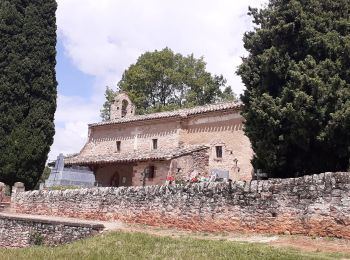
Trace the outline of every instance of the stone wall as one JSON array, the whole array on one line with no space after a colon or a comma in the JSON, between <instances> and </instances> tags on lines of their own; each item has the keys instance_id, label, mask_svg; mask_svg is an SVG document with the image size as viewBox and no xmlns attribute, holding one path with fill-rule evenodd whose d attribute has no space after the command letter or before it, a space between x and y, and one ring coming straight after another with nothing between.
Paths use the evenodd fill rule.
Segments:
<instances>
[{"instance_id":1,"label":"stone wall","mask_svg":"<svg viewBox=\"0 0 350 260\"><path fill-rule=\"evenodd\" d=\"M234 112L230 111L225 113L221 111L216 113L212 113L208 115L204 114L188 118L184 123L180 135L180 143L194 145L202 144L210 146L209 156L210 154L209 167L209 171L216 169L229 171L230 178L233 180L251 180L253 167L252 169L251 161L253 154L250 141L243 131L243 118L239 112ZM216 158L216 146L222 146L223 151L222 158ZM237 159L237 167L235 162L233 161Z\"/></svg>"},{"instance_id":2,"label":"stone wall","mask_svg":"<svg viewBox=\"0 0 350 260\"><path fill-rule=\"evenodd\" d=\"M4 214L0 214L0 247L27 247L33 245L47 245L52 246L70 242L90 236L104 229L104 225L69 222L56 221L26 217L22 217Z\"/></svg>"},{"instance_id":3,"label":"stone wall","mask_svg":"<svg viewBox=\"0 0 350 260\"><path fill-rule=\"evenodd\" d=\"M96 176L96 180L100 186L106 187L111 186L131 186L132 184L133 172L133 164L131 163L129 164L110 164L100 165L95 171Z\"/></svg>"},{"instance_id":4,"label":"stone wall","mask_svg":"<svg viewBox=\"0 0 350 260\"><path fill-rule=\"evenodd\" d=\"M215 111L207 113L201 113L181 118L173 117L116 124L95 126L89 126L89 140L80 153L81 156L105 155L123 153L130 153L130 157L133 152L152 151L152 147L153 139L157 139L158 149L174 149L180 147L185 147L191 145L205 145L209 147L209 162L206 166L207 174L214 170L228 171L232 180L251 180L253 167L252 169L251 161L253 153L249 139L245 135L243 129L243 123L244 119L236 109L232 109L227 111ZM102 176L100 172L95 171L98 181L106 185L106 178ZM216 158L216 146L222 146L222 158ZM117 151L117 142L120 143L120 151ZM106 174L109 175L115 175L114 171ZM166 176L168 172L163 172L162 175ZM158 184L158 180L153 183ZM143 164L137 168L143 167Z\"/></svg>"},{"instance_id":5,"label":"stone wall","mask_svg":"<svg viewBox=\"0 0 350 260\"><path fill-rule=\"evenodd\" d=\"M176 177L177 180L184 180L184 181L188 180L192 177L196 177L191 175L203 176L208 177L209 173L209 159L208 150L207 149L203 150L197 151L191 154L177 158L172 161L172 168L169 174Z\"/></svg>"},{"instance_id":6,"label":"stone wall","mask_svg":"<svg viewBox=\"0 0 350 260\"><path fill-rule=\"evenodd\" d=\"M243 232L299 234L341 237L350 239L350 173L327 173L318 175L306 176L293 179L274 179L262 181L223 183L207 183L182 186L159 186L116 188L101 188L60 191L35 191L15 194L12 198L13 210L24 213L29 213L55 215L105 220L120 220L126 222L171 227L199 231L205 231L222 232L226 231Z\"/></svg>"},{"instance_id":7,"label":"stone wall","mask_svg":"<svg viewBox=\"0 0 350 260\"><path fill-rule=\"evenodd\" d=\"M178 134L177 130L179 127L179 122L162 119L162 120L149 122L143 121L130 124L123 124L99 126L90 129L90 139L81 152L81 155L85 156L99 154L104 154L117 153L117 147L116 142L120 140L120 153L127 153L137 150L141 151L146 150L148 151L152 149L152 139L158 139L158 148L161 149L178 147Z\"/></svg>"},{"instance_id":8,"label":"stone wall","mask_svg":"<svg viewBox=\"0 0 350 260\"><path fill-rule=\"evenodd\" d=\"M209 157L207 150L203 149L177 158L172 160L138 162L126 164L107 164L100 166L96 169L96 180L100 186L106 187L111 186L143 186L143 173L145 169L150 166L154 166L155 169L154 178L146 178L145 185L164 185L168 175L176 176L176 179L188 179L192 172L196 172L202 176L207 176L209 171L208 169Z\"/></svg>"},{"instance_id":9,"label":"stone wall","mask_svg":"<svg viewBox=\"0 0 350 260\"><path fill-rule=\"evenodd\" d=\"M146 167L153 166L155 170L153 178L146 178L145 181L145 185L163 185L165 184L169 169L170 161L154 161L152 162L138 162L135 167L134 165L133 172L132 186L142 186L143 184L143 175L142 175Z\"/></svg>"}]
</instances>

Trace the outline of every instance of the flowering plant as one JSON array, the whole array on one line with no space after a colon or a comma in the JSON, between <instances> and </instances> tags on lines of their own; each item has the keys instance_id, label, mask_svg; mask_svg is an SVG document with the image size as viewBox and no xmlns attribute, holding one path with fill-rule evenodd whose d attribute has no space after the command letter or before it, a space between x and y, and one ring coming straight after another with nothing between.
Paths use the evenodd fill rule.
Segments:
<instances>
[{"instance_id":1,"label":"flowering plant","mask_svg":"<svg viewBox=\"0 0 350 260\"><path fill-rule=\"evenodd\" d=\"M198 178L196 177L192 178L190 181L193 183L194 183L198 182Z\"/></svg>"},{"instance_id":2,"label":"flowering plant","mask_svg":"<svg viewBox=\"0 0 350 260\"><path fill-rule=\"evenodd\" d=\"M165 180L170 181L175 181L175 177L173 176L167 176L167 179Z\"/></svg>"}]
</instances>

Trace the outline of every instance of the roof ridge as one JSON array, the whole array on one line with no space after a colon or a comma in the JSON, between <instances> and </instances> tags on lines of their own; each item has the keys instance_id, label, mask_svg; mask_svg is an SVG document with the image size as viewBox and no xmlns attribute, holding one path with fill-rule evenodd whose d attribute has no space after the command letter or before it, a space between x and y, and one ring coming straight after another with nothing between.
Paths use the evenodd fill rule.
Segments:
<instances>
[{"instance_id":1,"label":"roof ridge","mask_svg":"<svg viewBox=\"0 0 350 260\"><path fill-rule=\"evenodd\" d=\"M89 126L99 126L106 125L123 123L140 121L147 120L165 118L178 116L185 117L190 115L203 113L221 110L240 107L243 103L240 101L230 101L228 102L221 102L188 108L183 108L175 110L167 111L160 112L142 115L137 115L114 120L107 121L89 124Z\"/></svg>"}]
</instances>

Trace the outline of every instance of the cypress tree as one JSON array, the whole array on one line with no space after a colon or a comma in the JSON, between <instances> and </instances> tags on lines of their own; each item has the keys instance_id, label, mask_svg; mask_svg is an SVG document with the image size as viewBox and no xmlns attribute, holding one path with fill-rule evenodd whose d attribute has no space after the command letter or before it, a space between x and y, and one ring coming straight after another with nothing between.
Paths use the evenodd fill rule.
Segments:
<instances>
[{"instance_id":1,"label":"cypress tree","mask_svg":"<svg viewBox=\"0 0 350 260\"><path fill-rule=\"evenodd\" d=\"M349 168L350 145L350 1L344 0L270 0L269 4L261 10L251 8L249 13L257 27L244 35L244 45L250 55L244 58L238 72L247 88L242 97L245 106L243 114L246 119L245 132L250 139L255 153L253 161L254 167L270 173L272 177L289 177L298 174L303 175L331 171L345 171Z\"/></svg>"},{"instance_id":2,"label":"cypress tree","mask_svg":"<svg viewBox=\"0 0 350 260\"><path fill-rule=\"evenodd\" d=\"M56 60L56 19L55 14L57 7L56 0L1 0L0 5L0 181L12 186L17 181L24 182L27 189L32 189L38 181L43 171L54 135L54 115L56 108L57 86L55 70Z\"/></svg>"}]
</instances>

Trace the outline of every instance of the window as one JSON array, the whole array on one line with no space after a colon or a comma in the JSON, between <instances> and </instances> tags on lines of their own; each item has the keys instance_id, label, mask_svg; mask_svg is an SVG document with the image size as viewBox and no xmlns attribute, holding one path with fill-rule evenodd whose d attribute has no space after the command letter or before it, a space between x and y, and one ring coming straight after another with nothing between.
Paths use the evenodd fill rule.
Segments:
<instances>
[{"instance_id":1,"label":"window","mask_svg":"<svg viewBox=\"0 0 350 260\"><path fill-rule=\"evenodd\" d=\"M158 139L152 139L152 147L154 150L158 149Z\"/></svg>"},{"instance_id":2,"label":"window","mask_svg":"<svg viewBox=\"0 0 350 260\"><path fill-rule=\"evenodd\" d=\"M149 178L154 178L155 174L155 167L154 166L150 166Z\"/></svg>"},{"instance_id":3,"label":"window","mask_svg":"<svg viewBox=\"0 0 350 260\"><path fill-rule=\"evenodd\" d=\"M121 150L121 141L117 141L116 144L116 148L117 152L120 152Z\"/></svg>"},{"instance_id":4,"label":"window","mask_svg":"<svg viewBox=\"0 0 350 260\"><path fill-rule=\"evenodd\" d=\"M122 118L126 116L127 114L128 104L129 104L127 100L123 100L122 103L122 107L121 116Z\"/></svg>"},{"instance_id":5,"label":"window","mask_svg":"<svg viewBox=\"0 0 350 260\"><path fill-rule=\"evenodd\" d=\"M153 166L149 166L146 170L146 177L149 179L153 179L155 175L155 167Z\"/></svg>"},{"instance_id":6,"label":"window","mask_svg":"<svg viewBox=\"0 0 350 260\"><path fill-rule=\"evenodd\" d=\"M216 146L216 157L218 158L222 158L223 157L223 153L222 146Z\"/></svg>"}]
</instances>

